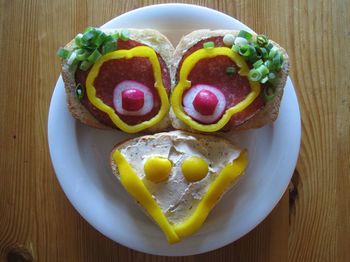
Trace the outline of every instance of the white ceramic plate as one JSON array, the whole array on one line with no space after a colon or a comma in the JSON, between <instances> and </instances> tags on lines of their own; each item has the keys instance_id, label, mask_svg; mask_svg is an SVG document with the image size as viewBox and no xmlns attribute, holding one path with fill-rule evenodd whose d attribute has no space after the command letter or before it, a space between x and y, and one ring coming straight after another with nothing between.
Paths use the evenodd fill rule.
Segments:
<instances>
[{"instance_id":1,"label":"white ceramic plate","mask_svg":"<svg viewBox=\"0 0 350 262\"><path fill-rule=\"evenodd\" d=\"M127 247L151 254L179 256L197 254L219 248L236 240L257 226L272 210L286 190L295 166L299 150L301 132L299 107L292 83L288 80L277 121L273 124L257 130L245 132L230 138L249 150L250 165L244 178L228 193L211 213L202 228L195 234L184 239L176 245L169 245L160 229L142 212L112 174L108 162L109 154L114 145L122 140L134 136L115 131L105 131L91 128L82 125L72 118L67 110L63 82L59 77L53 94L49 112L48 127L48 138L52 162L58 179L65 193L78 212L94 227L106 236ZM201 28L220 29L239 29L252 30L235 19L222 13L203 7L181 4L167 4L146 7L129 12L113 19L103 26L104 28L123 27L154 28L165 34L176 45L182 35Z\"/></svg>"}]
</instances>

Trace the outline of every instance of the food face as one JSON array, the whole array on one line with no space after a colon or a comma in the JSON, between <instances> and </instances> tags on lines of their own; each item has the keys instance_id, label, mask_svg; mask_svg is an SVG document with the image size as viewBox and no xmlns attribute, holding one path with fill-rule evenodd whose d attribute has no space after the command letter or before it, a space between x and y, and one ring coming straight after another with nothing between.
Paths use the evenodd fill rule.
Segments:
<instances>
[{"instance_id":1,"label":"food face","mask_svg":"<svg viewBox=\"0 0 350 262\"><path fill-rule=\"evenodd\" d=\"M88 69L79 67L75 73L75 78L76 82L82 89L81 103L90 111L90 113L102 123L111 127L116 127L126 132L131 133L139 132L156 124L168 113L169 104L168 99L168 95L170 91L170 75L163 59L150 47L124 37L124 38L119 37L115 42L115 49L99 57ZM97 52L104 47L96 48Z\"/></svg>"},{"instance_id":2,"label":"food face","mask_svg":"<svg viewBox=\"0 0 350 262\"><path fill-rule=\"evenodd\" d=\"M247 157L245 152L235 147L222 139L211 140L204 136L197 137L189 133L179 132L162 133L152 136L146 136L129 143L125 147L112 151L112 160L119 179L126 190L146 211L161 228L170 243L178 242L180 238L191 234L200 228L211 210L227 189L231 187L238 177L242 175L247 165Z\"/></svg>"},{"instance_id":3,"label":"food face","mask_svg":"<svg viewBox=\"0 0 350 262\"><path fill-rule=\"evenodd\" d=\"M182 121L193 129L205 132L214 132L222 129L226 126L238 126L244 123L262 109L269 99L265 94L270 90L274 80L283 63L283 55L276 50L272 45L268 45L267 38L262 39L262 36L255 37L242 30L237 37L230 34L208 38L198 42L185 52L178 65L177 72L177 84L174 89L171 102L174 113Z\"/></svg>"}]
</instances>

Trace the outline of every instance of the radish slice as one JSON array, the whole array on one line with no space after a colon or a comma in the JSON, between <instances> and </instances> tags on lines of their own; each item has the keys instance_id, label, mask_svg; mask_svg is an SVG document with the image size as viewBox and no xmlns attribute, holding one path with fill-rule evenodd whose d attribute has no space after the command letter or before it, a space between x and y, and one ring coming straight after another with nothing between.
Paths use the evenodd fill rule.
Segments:
<instances>
[{"instance_id":1,"label":"radish slice","mask_svg":"<svg viewBox=\"0 0 350 262\"><path fill-rule=\"evenodd\" d=\"M217 96L213 93L206 89L202 89L202 90L198 92L193 101L193 105L197 112L201 113L203 115L211 115L214 113L216 106L217 108L218 101Z\"/></svg>"},{"instance_id":2,"label":"radish slice","mask_svg":"<svg viewBox=\"0 0 350 262\"><path fill-rule=\"evenodd\" d=\"M153 109L154 105L153 95L148 87L138 82L129 80L126 80L119 83L115 88L113 94L113 102L116 112L122 115L126 115L139 116L144 115L148 113ZM136 100L140 100L140 91L143 95L143 105L137 110L132 110L137 108L137 106L126 105L125 101L126 102L130 102L131 98L129 96L133 93L137 95ZM123 103L123 93L125 98L130 101L124 100L124 106ZM130 90L137 90L136 92L132 91Z\"/></svg>"},{"instance_id":3,"label":"radish slice","mask_svg":"<svg viewBox=\"0 0 350 262\"><path fill-rule=\"evenodd\" d=\"M129 90L124 90L122 93L122 108L125 110L131 111L135 111L139 110L143 107L144 103L144 92L141 91L137 89L127 89Z\"/></svg>"},{"instance_id":4,"label":"radish slice","mask_svg":"<svg viewBox=\"0 0 350 262\"><path fill-rule=\"evenodd\" d=\"M189 116L198 121L202 123L208 124L216 122L220 119L224 112L226 107L226 100L224 95L218 88L208 85L200 84L194 86L188 90L185 94L183 98L183 102L184 110ZM211 115L205 115L201 113L196 110L196 106L193 104L196 104L195 99L200 92L205 90L209 92L216 97L218 102L216 105L215 109Z\"/></svg>"}]
</instances>

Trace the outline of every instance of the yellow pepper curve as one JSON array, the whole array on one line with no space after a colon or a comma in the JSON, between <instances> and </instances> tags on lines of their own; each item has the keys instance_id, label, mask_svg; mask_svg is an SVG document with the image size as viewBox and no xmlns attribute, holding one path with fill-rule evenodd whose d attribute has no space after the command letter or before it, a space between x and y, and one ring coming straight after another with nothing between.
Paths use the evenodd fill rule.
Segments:
<instances>
[{"instance_id":1,"label":"yellow pepper curve","mask_svg":"<svg viewBox=\"0 0 350 262\"><path fill-rule=\"evenodd\" d=\"M162 77L161 70L157 55L152 48L145 46L139 46L128 50L119 50L105 54L94 64L88 75L86 82L86 90L88 98L93 105L100 110L108 114L113 123L124 132L131 133L139 132L154 125L163 119L164 116L168 113L169 105L168 97L162 81ZM94 80L98 75L100 69L104 62L113 59L123 59L121 58L129 59L133 57L143 57L148 58L152 66L155 80L155 87L159 95L161 102L161 107L158 113L154 117L147 121L134 125L129 125L120 119L118 115L115 112L113 108L104 103L101 99L96 96L96 90L94 86Z\"/></svg>"},{"instance_id":2,"label":"yellow pepper curve","mask_svg":"<svg viewBox=\"0 0 350 262\"><path fill-rule=\"evenodd\" d=\"M259 82L249 81L251 87L251 91L246 98L234 106L226 110L224 114L220 120L213 124L201 124L193 119L184 112L182 105L182 96L185 90L191 87L191 83L188 79L188 76L198 61L204 58L211 58L223 55L228 57L240 67L239 74L243 76L247 76L249 72L249 67L242 57L227 47L216 47L218 48L206 49L199 49L187 57L184 61L180 70L180 78L178 83L175 87L171 98L171 102L173 110L176 116L185 123L194 129L199 131L210 132L214 132L219 130L227 124L233 115L244 110L246 108L252 103L259 94L261 89Z\"/></svg>"}]
</instances>

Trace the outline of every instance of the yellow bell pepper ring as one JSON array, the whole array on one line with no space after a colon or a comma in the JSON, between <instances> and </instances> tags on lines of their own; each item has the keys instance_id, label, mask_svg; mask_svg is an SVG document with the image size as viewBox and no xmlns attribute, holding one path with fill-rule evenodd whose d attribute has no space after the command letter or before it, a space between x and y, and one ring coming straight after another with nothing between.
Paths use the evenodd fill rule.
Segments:
<instances>
[{"instance_id":1,"label":"yellow bell pepper ring","mask_svg":"<svg viewBox=\"0 0 350 262\"><path fill-rule=\"evenodd\" d=\"M182 104L182 98L185 90L191 87L191 83L188 79L188 76L194 67L201 59L214 57L223 55L228 57L237 64L240 69L238 73L243 76L247 76L249 72L249 67L243 58L238 54L229 48L225 47L216 47L218 48L204 49L200 49L194 52L185 59L180 70L180 78L178 83L175 87L171 99L172 108L176 116L190 127L196 130L206 132L214 132L223 128L230 120L233 115L244 110L246 108L257 98L261 90L260 83L249 80L251 91L246 98L234 106L227 109L221 119L217 122L213 124L202 124L196 121L184 112Z\"/></svg>"},{"instance_id":2,"label":"yellow bell pepper ring","mask_svg":"<svg viewBox=\"0 0 350 262\"><path fill-rule=\"evenodd\" d=\"M86 80L86 91L89 101L98 109L108 114L113 123L121 130L128 133L134 133L139 132L156 124L161 121L168 112L170 106L167 93L163 84L160 64L156 53L152 48L145 46L138 46L128 50L119 50L105 54L94 64L90 71ZM129 59L135 57L141 57L148 58L152 66L155 82L154 86L159 95L161 104L159 112L151 119L135 125L130 125L126 123L116 114L114 109L108 105L104 103L101 99L96 96L96 90L94 86L94 79L98 76L100 69L104 62L114 59Z\"/></svg>"}]
</instances>

